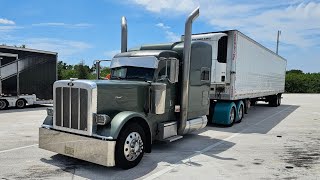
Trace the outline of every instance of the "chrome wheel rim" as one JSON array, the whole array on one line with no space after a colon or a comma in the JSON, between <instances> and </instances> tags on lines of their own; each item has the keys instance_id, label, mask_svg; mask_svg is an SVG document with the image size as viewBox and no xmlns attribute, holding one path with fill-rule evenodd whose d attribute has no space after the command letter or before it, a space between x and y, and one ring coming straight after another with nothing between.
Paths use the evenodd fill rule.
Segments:
<instances>
[{"instance_id":1,"label":"chrome wheel rim","mask_svg":"<svg viewBox=\"0 0 320 180\"><path fill-rule=\"evenodd\" d=\"M238 111L239 115L239 119L242 119L243 113L243 106L241 105L239 109L239 113Z\"/></svg>"},{"instance_id":2,"label":"chrome wheel rim","mask_svg":"<svg viewBox=\"0 0 320 180\"><path fill-rule=\"evenodd\" d=\"M234 122L235 116L235 112L234 108L232 108L230 114L230 119L231 123Z\"/></svg>"},{"instance_id":3,"label":"chrome wheel rim","mask_svg":"<svg viewBox=\"0 0 320 180\"><path fill-rule=\"evenodd\" d=\"M143 142L139 133L137 132L131 132L127 137L124 146L124 152L125 158L129 161L133 161L138 158L141 153L142 153L143 149Z\"/></svg>"}]
</instances>

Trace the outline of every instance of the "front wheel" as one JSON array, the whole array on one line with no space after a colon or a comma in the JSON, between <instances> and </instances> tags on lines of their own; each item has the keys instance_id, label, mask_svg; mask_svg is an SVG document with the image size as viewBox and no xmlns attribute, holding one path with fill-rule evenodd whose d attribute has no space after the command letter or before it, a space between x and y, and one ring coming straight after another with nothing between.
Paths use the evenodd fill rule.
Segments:
<instances>
[{"instance_id":1,"label":"front wheel","mask_svg":"<svg viewBox=\"0 0 320 180\"><path fill-rule=\"evenodd\" d=\"M18 99L16 102L16 107L20 109L23 109L26 105L26 101L23 99Z\"/></svg>"},{"instance_id":2,"label":"front wheel","mask_svg":"<svg viewBox=\"0 0 320 180\"><path fill-rule=\"evenodd\" d=\"M146 144L146 140L145 133L142 127L137 123L131 123L126 125L119 135L119 137L116 145L116 149L115 156L116 166L117 166L123 169L129 169L136 166L141 160L144 154L144 145Z\"/></svg>"}]
</instances>

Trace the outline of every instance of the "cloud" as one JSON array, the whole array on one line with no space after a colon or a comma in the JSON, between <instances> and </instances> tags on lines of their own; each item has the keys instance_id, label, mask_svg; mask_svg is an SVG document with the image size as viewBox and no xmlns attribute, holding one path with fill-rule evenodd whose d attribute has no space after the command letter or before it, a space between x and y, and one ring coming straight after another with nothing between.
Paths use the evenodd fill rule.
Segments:
<instances>
[{"instance_id":1,"label":"cloud","mask_svg":"<svg viewBox=\"0 0 320 180\"><path fill-rule=\"evenodd\" d=\"M15 22L14 21L3 18L0 18L0 24L9 25L15 25Z\"/></svg>"},{"instance_id":2,"label":"cloud","mask_svg":"<svg viewBox=\"0 0 320 180\"><path fill-rule=\"evenodd\" d=\"M24 44L28 47L36 49L40 49L57 52L59 53L59 56L70 56L74 54L79 53L90 48L92 48L92 46L84 42L60 39L52 38L31 38L29 39L23 40L18 44Z\"/></svg>"},{"instance_id":3,"label":"cloud","mask_svg":"<svg viewBox=\"0 0 320 180\"><path fill-rule=\"evenodd\" d=\"M275 40L277 30L282 30L281 41L285 44L303 48L317 45L320 39L319 34L315 37L314 32L309 29L320 29L320 2L312 1L295 0L291 1L285 0L278 0L262 1L258 2L254 1L244 1L204 0L195 1L191 0L172 0L162 1L140 0L130 0L131 2L143 7L147 10L156 14L166 16L169 12L171 16L176 16L189 14L192 10L198 6L200 6L200 17L199 19L207 23L217 30L238 29L259 41L270 43L276 41ZM164 24L158 24L158 27L164 26Z\"/></svg>"},{"instance_id":4,"label":"cloud","mask_svg":"<svg viewBox=\"0 0 320 180\"><path fill-rule=\"evenodd\" d=\"M32 26L48 27L57 27L72 28L83 28L92 26L92 24L87 23L83 23L71 24L59 22L49 22L45 23L40 23L32 24Z\"/></svg>"},{"instance_id":5,"label":"cloud","mask_svg":"<svg viewBox=\"0 0 320 180\"><path fill-rule=\"evenodd\" d=\"M156 25L156 26L161 28L164 29L170 29L170 26L167 26L163 23L159 23L157 24Z\"/></svg>"},{"instance_id":6,"label":"cloud","mask_svg":"<svg viewBox=\"0 0 320 180\"><path fill-rule=\"evenodd\" d=\"M161 29L165 32L166 35L166 39L173 42L178 41L180 40L180 36L169 30L171 27L166 25L163 23L157 23L155 26L159 27Z\"/></svg>"},{"instance_id":7,"label":"cloud","mask_svg":"<svg viewBox=\"0 0 320 180\"><path fill-rule=\"evenodd\" d=\"M181 13L181 12L190 11L194 8L192 7L196 7L198 4L191 0L160 0L156 1L152 0L131 0L131 2L135 3L144 7L149 11L159 13L163 12L163 10L168 10L173 9L176 11L172 13L178 12Z\"/></svg>"}]
</instances>

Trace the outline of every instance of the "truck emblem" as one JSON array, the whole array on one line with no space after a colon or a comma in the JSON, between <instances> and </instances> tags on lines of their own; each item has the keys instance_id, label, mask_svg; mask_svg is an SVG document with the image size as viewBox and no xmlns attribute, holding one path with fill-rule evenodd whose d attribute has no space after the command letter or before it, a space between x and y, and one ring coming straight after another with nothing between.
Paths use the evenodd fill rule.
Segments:
<instances>
[{"instance_id":1,"label":"truck emblem","mask_svg":"<svg viewBox=\"0 0 320 180\"><path fill-rule=\"evenodd\" d=\"M74 86L74 83L70 82L69 81L68 86Z\"/></svg>"}]
</instances>

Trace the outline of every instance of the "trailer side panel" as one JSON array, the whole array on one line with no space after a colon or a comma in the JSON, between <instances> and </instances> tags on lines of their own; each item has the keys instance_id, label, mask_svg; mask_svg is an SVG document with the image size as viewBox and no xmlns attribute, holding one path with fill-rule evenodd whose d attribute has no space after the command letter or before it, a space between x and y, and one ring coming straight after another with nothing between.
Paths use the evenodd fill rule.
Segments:
<instances>
[{"instance_id":1,"label":"trailer side panel","mask_svg":"<svg viewBox=\"0 0 320 180\"><path fill-rule=\"evenodd\" d=\"M254 41L241 33L237 31L236 44L235 60L233 62L235 66L234 94L234 99L239 99L260 97L282 93L284 92L285 78L286 64L286 60L281 57L277 55L273 52L259 44Z\"/></svg>"}]
</instances>

